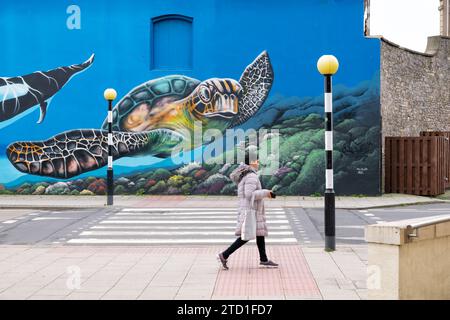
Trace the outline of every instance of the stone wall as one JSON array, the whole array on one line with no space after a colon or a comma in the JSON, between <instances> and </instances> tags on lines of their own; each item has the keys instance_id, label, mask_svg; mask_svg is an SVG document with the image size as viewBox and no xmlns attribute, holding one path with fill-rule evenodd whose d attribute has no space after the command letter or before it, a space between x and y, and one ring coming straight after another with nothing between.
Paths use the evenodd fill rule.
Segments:
<instances>
[{"instance_id":1,"label":"stone wall","mask_svg":"<svg viewBox=\"0 0 450 320\"><path fill-rule=\"evenodd\" d=\"M448 0L440 0L439 8L440 14L440 34L444 36L450 36L450 25L449 27L450 19L450 5Z\"/></svg>"},{"instance_id":2,"label":"stone wall","mask_svg":"<svg viewBox=\"0 0 450 320\"><path fill-rule=\"evenodd\" d=\"M382 183L384 191L384 141L386 136L418 136L421 131L450 131L450 38L437 36L429 38L426 53L421 53L403 48L384 39L381 42L381 99L383 176Z\"/></svg>"},{"instance_id":3,"label":"stone wall","mask_svg":"<svg viewBox=\"0 0 450 320\"><path fill-rule=\"evenodd\" d=\"M385 40L382 40L381 53L381 109L383 132L383 143L385 136L417 136L422 130L450 130L450 38L440 37L430 37L426 54L416 52L402 48Z\"/></svg>"}]
</instances>

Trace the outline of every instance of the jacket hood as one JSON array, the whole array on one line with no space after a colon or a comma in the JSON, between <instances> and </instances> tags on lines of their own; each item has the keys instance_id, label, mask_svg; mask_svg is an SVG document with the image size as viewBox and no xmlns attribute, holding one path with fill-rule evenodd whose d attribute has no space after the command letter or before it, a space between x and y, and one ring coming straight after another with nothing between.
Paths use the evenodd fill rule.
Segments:
<instances>
[{"instance_id":1,"label":"jacket hood","mask_svg":"<svg viewBox=\"0 0 450 320\"><path fill-rule=\"evenodd\" d=\"M243 177L249 173L254 172L252 173L256 173L256 172L251 166L244 164L240 164L235 170L234 169L230 175L230 178L234 183L239 184Z\"/></svg>"}]
</instances>

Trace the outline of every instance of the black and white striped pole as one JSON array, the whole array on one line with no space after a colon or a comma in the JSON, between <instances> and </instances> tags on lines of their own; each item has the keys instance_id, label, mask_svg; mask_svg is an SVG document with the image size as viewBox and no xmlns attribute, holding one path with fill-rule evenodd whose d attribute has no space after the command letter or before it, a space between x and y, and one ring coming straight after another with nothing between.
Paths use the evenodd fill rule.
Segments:
<instances>
[{"instance_id":1,"label":"black and white striped pole","mask_svg":"<svg viewBox=\"0 0 450 320\"><path fill-rule=\"evenodd\" d=\"M333 121L332 98L332 76L337 72L339 65L337 58L331 55L324 55L317 61L317 67L320 73L324 75L325 81L324 106L325 108L325 143L326 163L325 184L326 188L325 193L324 202L325 240L325 251L335 251L335 197L333 175Z\"/></svg>"},{"instance_id":2,"label":"black and white striped pole","mask_svg":"<svg viewBox=\"0 0 450 320\"><path fill-rule=\"evenodd\" d=\"M111 88L104 90L104 97L108 102L108 118L107 116L108 122L108 155L107 178L107 205L113 205L114 182L113 177L113 154L112 149L113 145L112 128L112 118L113 120L112 111L112 101L116 98L117 94L115 90Z\"/></svg>"}]
</instances>

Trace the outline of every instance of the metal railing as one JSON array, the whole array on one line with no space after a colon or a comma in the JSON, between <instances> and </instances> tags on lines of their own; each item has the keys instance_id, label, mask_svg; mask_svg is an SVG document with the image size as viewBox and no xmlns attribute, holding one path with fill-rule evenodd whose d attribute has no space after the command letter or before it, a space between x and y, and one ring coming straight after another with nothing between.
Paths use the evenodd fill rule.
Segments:
<instances>
[{"instance_id":1,"label":"metal railing","mask_svg":"<svg viewBox=\"0 0 450 320\"><path fill-rule=\"evenodd\" d=\"M430 217L430 220L421 221L416 223L412 224L406 226L406 233L408 238L418 238L419 236L419 229L425 227L450 221L450 215L446 215L444 216L440 216Z\"/></svg>"}]
</instances>

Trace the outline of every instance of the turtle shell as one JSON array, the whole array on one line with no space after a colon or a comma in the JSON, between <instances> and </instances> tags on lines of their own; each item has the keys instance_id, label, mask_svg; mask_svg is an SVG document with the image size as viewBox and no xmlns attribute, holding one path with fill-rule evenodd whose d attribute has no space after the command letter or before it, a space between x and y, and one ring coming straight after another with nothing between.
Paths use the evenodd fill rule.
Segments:
<instances>
[{"instance_id":1,"label":"turtle shell","mask_svg":"<svg viewBox=\"0 0 450 320\"><path fill-rule=\"evenodd\" d=\"M198 85L200 81L189 77L178 75L172 75L151 80L140 85L133 89L118 102L113 109L112 130L115 131L127 131L121 125L124 118L133 110L142 103L146 103L152 107L162 99L168 99L168 101L174 101L182 99L188 96ZM107 130L108 126L107 118L101 127L105 130Z\"/></svg>"}]
</instances>

